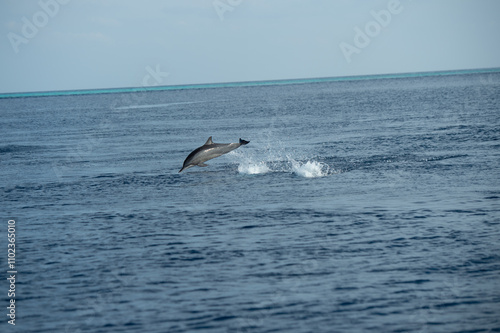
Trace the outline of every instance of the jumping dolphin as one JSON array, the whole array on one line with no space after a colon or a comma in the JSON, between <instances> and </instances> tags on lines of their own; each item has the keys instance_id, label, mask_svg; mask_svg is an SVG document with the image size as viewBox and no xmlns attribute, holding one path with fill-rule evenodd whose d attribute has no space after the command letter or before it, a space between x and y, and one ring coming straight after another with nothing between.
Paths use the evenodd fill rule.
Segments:
<instances>
[{"instance_id":1,"label":"jumping dolphin","mask_svg":"<svg viewBox=\"0 0 500 333\"><path fill-rule=\"evenodd\" d=\"M241 146L249 143L249 141L245 141L240 138L238 143L231 143L227 144L219 143L215 143L212 141L212 137L209 137L205 144L191 152L185 160L183 166L180 170L179 173L188 168L195 166L205 167L208 166L204 162L230 152L231 151L236 149Z\"/></svg>"}]
</instances>

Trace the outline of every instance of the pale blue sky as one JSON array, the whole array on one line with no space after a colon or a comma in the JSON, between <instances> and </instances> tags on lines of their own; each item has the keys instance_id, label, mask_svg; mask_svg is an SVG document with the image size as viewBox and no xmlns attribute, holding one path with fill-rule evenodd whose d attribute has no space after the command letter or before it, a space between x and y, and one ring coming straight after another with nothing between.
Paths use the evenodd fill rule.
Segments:
<instances>
[{"instance_id":1,"label":"pale blue sky","mask_svg":"<svg viewBox=\"0 0 500 333\"><path fill-rule=\"evenodd\" d=\"M500 1L494 0L205 0L2 0L0 7L1 40L0 45L0 92L17 92L204 83L322 77L500 67Z\"/></svg>"}]
</instances>

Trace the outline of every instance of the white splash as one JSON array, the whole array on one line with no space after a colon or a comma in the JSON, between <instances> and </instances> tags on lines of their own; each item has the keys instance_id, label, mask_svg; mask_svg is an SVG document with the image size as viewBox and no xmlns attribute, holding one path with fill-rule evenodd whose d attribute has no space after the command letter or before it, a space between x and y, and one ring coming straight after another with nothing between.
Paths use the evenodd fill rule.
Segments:
<instances>
[{"instance_id":1,"label":"white splash","mask_svg":"<svg viewBox=\"0 0 500 333\"><path fill-rule=\"evenodd\" d=\"M228 155L238 160L238 172L244 174L263 174L271 171L271 170L265 161L259 161L254 158L252 154L247 155L240 151L231 151Z\"/></svg>"},{"instance_id":2,"label":"white splash","mask_svg":"<svg viewBox=\"0 0 500 333\"><path fill-rule=\"evenodd\" d=\"M292 163L292 172L299 176L307 178L313 178L326 176L328 173L328 167L320 162L314 161L308 161L302 164L290 158L290 162Z\"/></svg>"},{"instance_id":3,"label":"white splash","mask_svg":"<svg viewBox=\"0 0 500 333\"><path fill-rule=\"evenodd\" d=\"M284 153L284 148L276 150L271 146L262 151L253 151L249 149L232 151L228 154L238 165L238 172L241 174L248 174L250 175L271 173L292 173L298 176L308 178L324 177L330 174L330 167L326 164L306 158L301 158L299 163L296 159L297 156L292 156ZM292 155L298 155L294 151Z\"/></svg>"},{"instance_id":4,"label":"white splash","mask_svg":"<svg viewBox=\"0 0 500 333\"><path fill-rule=\"evenodd\" d=\"M251 163L239 164L238 168L238 172L240 173L247 174L263 174L271 171L269 167L267 166L265 162L253 163L252 161Z\"/></svg>"}]
</instances>

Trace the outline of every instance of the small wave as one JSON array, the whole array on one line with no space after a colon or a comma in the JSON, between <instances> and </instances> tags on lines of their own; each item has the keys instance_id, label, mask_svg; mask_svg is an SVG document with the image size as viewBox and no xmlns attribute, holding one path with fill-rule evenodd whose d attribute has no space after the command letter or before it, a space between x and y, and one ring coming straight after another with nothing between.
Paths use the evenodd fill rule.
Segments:
<instances>
[{"instance_id":1,"label":"small wave","mask_svg":"<svg viewBox=\"0 0 500 333\"><path fill-rule=\"evenodd\" d=\"M153 104L133 105L115 107L116 110L141 109L144 108L155 108L166 107L175 105L192 104L200 103L204 103L207 101L191 101L189 102L175 102L169 103Z\"/></svg>"},{"instance_id":2,"label":"small wave","mask_svg":"<svg viewBox=\"0 0 500 333\"><path fill-rule=\"evenodd\" d=\"M43 147L35 146L15 145L3 145L5 146L0 146L0 154L12 153L27 152L34 151L42 148Z\"/></svg>"}]
</instances>

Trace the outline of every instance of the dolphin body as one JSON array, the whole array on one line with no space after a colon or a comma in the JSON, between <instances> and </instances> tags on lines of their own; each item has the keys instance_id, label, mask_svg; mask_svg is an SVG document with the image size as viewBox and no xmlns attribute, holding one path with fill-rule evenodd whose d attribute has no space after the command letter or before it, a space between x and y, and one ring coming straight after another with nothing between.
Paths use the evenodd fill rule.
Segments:
<instances>
[{"instance_id":1,"label":"dolphin body","mask_svg":"<svg viewBox=\"0 0 500 333\"><path fill-rule=\"evenodd\" d=\"M183 166L180 170L179 173L188 168L195 166L205 167L209 165L203 163L209 160L220 156L238 148L249 143L249 141L245 141L240 138L238 143L231 143L227 144L221 143L215 143L212 141L212 137L209 137L205 144L191 152L185 160Z\"/></svg>"}]
</instances>

